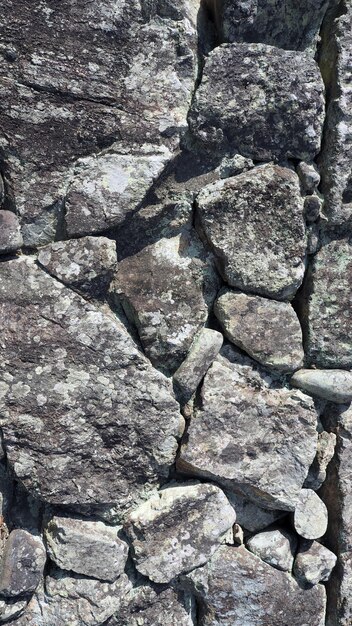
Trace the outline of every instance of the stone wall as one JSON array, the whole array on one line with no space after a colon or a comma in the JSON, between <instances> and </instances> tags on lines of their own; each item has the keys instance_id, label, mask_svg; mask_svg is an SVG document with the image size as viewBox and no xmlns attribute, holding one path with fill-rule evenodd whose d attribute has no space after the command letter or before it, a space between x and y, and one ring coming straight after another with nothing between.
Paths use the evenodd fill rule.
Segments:
<instances>
[{"instance_id":1,"label":"stone wall","mask_svg":"<svg viewBox=\"0 0 352 626\"><path fill-rule=\"evenodd\" d=\"M44 0L8 0L0 6L0 378L0 623L28 626L352 626L352 411L352 36L351 0Z\"/></svg>"}]
</instances>

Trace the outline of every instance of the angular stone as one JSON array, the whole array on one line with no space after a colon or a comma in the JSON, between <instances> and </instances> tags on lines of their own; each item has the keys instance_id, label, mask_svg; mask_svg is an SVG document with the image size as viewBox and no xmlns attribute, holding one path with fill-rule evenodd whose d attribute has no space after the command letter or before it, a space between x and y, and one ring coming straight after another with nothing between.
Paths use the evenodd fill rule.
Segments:
<instances>
[{"instance_id":1,"label":"angular stone","mask_svg":"<svg viewBox=\"0 0 352 626\"><path fill-rule=\"evenodd\" d=\"M79 291L84 295L101 296L106 292L115 271L117 263L115 241L102 237L85 237L76 240L62 241L50 244L40 250L38 256L39 263L53 276L69 286Z\"/></svg>"},{"instance_id":2,"label":"angular stone","mask_svg":"<svg viewBox=\"0 0 352 626\"><path fill-rule=\"evenodd\" d=\"M307 369L303 369L295 372L290 381L292 385L301 389L308 393L333 402L342 404L351 402L352 398L352 372L341 370L329 370Z\"/></svg>"},{"instance_id":3,"label":"angular stone","mask_svg":"<svg viewBox=\"0 0 352 626\"><path fill-rule=\"evenodd\" d=\"M230 291L224 291L215 303L214 311L230 341L246 352L253 358L263 365L280 371L293 371L302 365L304 357L302 341L302 330L297 316L290 303L278 302L257 296L251 296L241 293Z\"/></svg>"},{"instance_id":4,"label":"angular stone","mask_svg":"<svg viewBox=\"0 0 352 626\"><path fill-rule=\"evenodd\" d=\"M238 152L247 157L259 160L283 160L290 158L310 161L319 152L324 114L324 87L318 66L309 54L289 51L261 44L236 43L218 46L207 57L200 86L195 95L189 117L190 128L194 136L208 149L233 153Z\"/></svg>"},{"instance_id":5,"label":"angular stone","mask_svg":"<svg viewBox=\"0 0 352 626\"><path fill-rule=\"evenodd\" d=\"M352 241L346 238L330 242L323 246L314 258L306 286L308 299L306 315L307 335L307 349L310 362L318 367L325 368L352 368L352 345L350 336L351 332L352 314L351 300L352 296Z\"/></svg>"},{"instance_id":6,"label":"angular stone","mask_svg":"<svg viewBox=\"0 0 352 626\"><path fill-rule=\"evenodd\" d=\"M304 201L304 215L307 222L312 223L316 221L320 217L323 204L321 198L316 195L308 195Z\"/></svg>"},{"instance_id":7,"label":"angular stone","mask_svg":"<svg viewBox=\"0 0 352 626\"><path fill-rule=\"evenodd\" d=\"M223 335L217 331L207 328L202 328L194 340L189 352L185 360L177 370L173 377L174 384L183 402L187 402L196 390L201 381L222 347L223 341Z\"/></svg>"},{"instance_id":8,"label":"angular stone","mask_svg":"<svg viewBox=\"0 0 352 626\"><path fill-rule=\"evenodd\" d=\"M273 626L301 626L305 624L312 626L323 626L325 622L325 612L326 596L324 587L319 585L305 590L300 587L290 575L273 568L242 547L221 547L206 566L196 570L187 576L189 581L188 585L194 590L202 605L202 626L249 626L269 624Z\"/></svg>"},{"instance_id":9,"label":"angular stone","mask_svg":"<svg viewBox=\"0 0 352 626\"><path fill-rule=\"evenodd\" d=\"M0 210L0 254L5 254L17 251L24 244L20 230L20 226L18 218L13 212L5 210Z\"/></svg>"},{"instance_id":10,"label":"angular stone","mask_svg":"<svg viewBox=\"0 0 352 626\"><path fill-rule=\"evenodd\" d=\"M237 493L226 491L226 496L236 512L236 519L239 525L251 533L259 531L271 525L286 513L279 510L278 511L261 508L253 502L242 497Z\"/></svg>"},{"instance_id":11,"label":"angular stone","mask_svg":"<svg viewBox=\"0 0 352 626\"><path fill-rule=\"evenodd\" d=\"M320 175L315 165L307 163L303 161L298 164L297 169L297 173L300 179L302 188L305 193L309 194L313 194L317 189L319 185L320 181Z\"/></svg>"},{"instance_id":12,"label":"angular stone","mask_svg":"<svg viewBox=\"0 0 352 626\"><path fill-rule=\"evenodd\" d=\"M332 4L337 4L337 0L277 0L268 2L264 0L222 0L218 2L212 0L216 11L216 17L220 30L222 41L233 42L259 42L286 49L301 50L314 46L318 38L321 24L327 9Z\"/></svg>"},{"instance_id":13,"label":"angular stone","mask_svg":"<svg viewBox=\"0 0 352 626\"><path fill-rule=\"evenodd\" d=\"M294 574L296 578L304 584L311 585L315 585L319 583L328 581L333 570L336 564L337 558L333 552L316 541L303 541L300 545L299 550L296 556L294 566Z\"/></svg>"},{"instance_id":14,"label":"angular stone","mask_svg":"<svg viewBox=\"0 0 352 626\"><path fill-rule=\"evenodd\" d=\"M194 602L189 594L178 592L170 588L156 590L144 584L132 589L123 602L118 613L109 620L106 626L164 626L168 625L173 626L194 626L195 622L193 620L195 609Z\"/></svg>"},{"instance_id":15,"label":"angular stone","mask_svg":"<svg viewBox=\"0 0 352 626\"><path fill-rule=\"evenodd\" d=\"M292 533L278 527L267 530L257 534L248 539L247 544L248 549L254 554L270 565L280 570L284 571L291 572L298 543L296 536Z\"/></svg>"},{"instance_id":16,"label":"angular stone","mask_svg":"<svg viewBox=\"0 0 352 626\"><path fill-rule=\"evenodd\" d=\"M175 371L185 358L195 336L207 319L208 310L203 293L208 269L205 262L198 258L186 255L182 236L169 239L163 239L147 247L137 254L124 260L119 264L116 279L111 287L112 294L117 295L122 302L127 316L136 325L141 342L146 353L154 365L167 373Z\"/></svg>"},{"instance_id":17,"label":"angular stone","mask_svg":"<svg viewBox=\"0 0 352 626\"><path fill-rule=\"evenodd\" d=\"M8 599L6 600L0 599L0 622L7 622L11 619L12 621L15 617L19 617L25 609L27 605L28 601L27 599L18 599L12 600Z\"/></svg>"},{"instance_id":18,"label":"angular stone","mask_svg":"<svg viewBox=\"0 0 352 626\"><path fill-rule=\"evenodd\" d=\"M317 539L323 536L327 530L328 518L328 513L324 503L315 492L310 489L302 489L295 508L294 515L294 525L298 534L306 539L312 540Z\"/></svg>"},{"instance_id":19,"label":"angular stone","mask_svg":"<svg viewBox=\"0 0 352 626\"><path fill-rule=\"evenodd\" d=\"M118 515L166 477L175 457L178 437L182 433L183 421L169 381L152 367L145 357L140 353L124 327L114 315L96 308L44 272L28 257L0 264L1 285L0 300L1 369L0 380L3 438L8 460L16 476L32 494L50 503L73 508L77 511L102 513L117 504Z\"/></svg>"},{"instance_id":20,"label":"angular stone","mask_svg":"<svg viewBox=\"0 0 352 626\"><path fill-rule=\"evenodd\" d=\"M298 176L291 170L273 165L267 164L235 177L216 182L204 188L197 198L199 224L216 256L220 270L225 280L231 285L245 291L249 291L280 300L292 299L303 279L305 268L306 240L303 213L303 201L300 195Z\"/></svg>"},{"instance_id":21,"label":"angular stone","mask_svg":"<svg viewBox=\"0 0 352 626\"><path fill-rule=\"evenodd\" d=\"M39 536L35 536L22 529L15 529L10 534L5 545L1 563L0 578L0 595L7 597L13 597L33 593L41 581L46 560L46 552L42 541Z\"/></svg>"},{"instance_id":22,"label":"angular stone","mask_svg":"<svg viewBox=\"0 0 352 626\"><path fill-rule=\"evenodd\" d=\"M217 481L225 488L237 491L262 507L272 509L293 510L305 479L316 452L317 438L316 426L317 416L312 399L300 392L283 387L264 370L227 345L216 359L206 375L203 386L201 408L197 409L191 422L177 462L180 471Z\"/></svg>"},{"instance_id":23,"label":"angular stone","mask_svg":"<svg viewBox=\"0 0 352 626\"><path fill-rule=\"evenodd\" d=\"M46 544L49 556L61 569L69 570L82 575L106 581L113 582L124 571L129 549L127 544L118 537L118 528L105 525L101 522L84 521L79 519L65 518L55 516L49 523L45 531Z\"/></svg>"},{"instance_id":24,"label":"angular stone","mask_svg":"<svg viewBox=\"0 0 352 626\"><path fill-rule=\"evenodd\" d=\"M335 433L323 431L324 432L319 433L318 438L317 453L306 480L303 487L317 491L322 486L326 478L328 466L334 455L336 443L336 435Z\"/></svg>"},{"instance_id":25,"label":"angular stone","mask_svg":"<svg viewBox=\"0 0 352 626\"><path fill-rule=\"evenodd\" d=\"M236 521L236 515L223 492L214 485L193 483L182 485L177 484L162 490L148 501L130 514L127 520L125 529L133 543L133 557L138 571L157 583L167 583L180 574L206 563L224 540L228 531Z\"/></svg>"}]
</instances>

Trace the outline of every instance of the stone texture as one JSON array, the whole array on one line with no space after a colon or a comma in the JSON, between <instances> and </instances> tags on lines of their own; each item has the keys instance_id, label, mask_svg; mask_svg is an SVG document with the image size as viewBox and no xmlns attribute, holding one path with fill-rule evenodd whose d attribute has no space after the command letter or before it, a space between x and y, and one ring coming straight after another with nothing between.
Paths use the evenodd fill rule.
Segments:
<instances>
[{"instance_id":1,"label":"stone texture","mask_svg":"<svg viewBox=\"0 0 352 626\"><path fill-rule=\"evenodd\" d=\"M241 293L230 291L224 291L216 301L214 311L224 330L226 335L230 341L243 350L262 365L286 372L298 369L303 363L304 355L302 341L302 330L296 314L291 305L287 303L274 301L257 296L251 296Z\"/></svg>"},{"instance_id":2,"label":"stone texture","mask_svg":"<svg viewBox=\"0 0 352 626\"><path fill-rule=\"evenodd\" d=\"M19 0L12 0L4 9L0 32L1 48L0 81L2 133L1 146L6 164L5 178L9 194L19 211L26 245L43 245L53 240L63 215L64 200L71 182L74 190L75 164L78 158L93 157L87 164L96 167L95 154L99 165L108 148L119 157L129 150L138 156L139 146L147 144L149 152L157 155L164 145L170 152L170 159L178 148L180 132L187 127L186 116L192 97L197 71L197 5L177 0L174 7L155 6L153 11L146 10L147 2L98 0L88 6L85 0L64 0L54 6L41 3L34 7ZM155 166L150 162L140 174L141 190L147 187ZM96 209L97 224L93 225L93 214L89 215L92 231L101 228L103 205ZM105 207L108 214L117 189L108 187ZM84 207L74 201L70 207L70 214L82 212ZM99 190L104 186L104 179L94 181ZM119 200L123 213L125 200L122 196ZM88 194L86 210L90 212ZM114 207L112 215L121 213ZM139 153L143 161L143 147Z\"/></svg>"},{"instance_id":3,"label":"stone texture","mask_svg":"<svg viewBox=\"0 0 352 626\"><path fill-rule=\"evenodd\" d=\"M307 585L315 585L321 582L325 582L329 580L332 571L336 564L337 558L333 552L316 541L303 541L300 545L294 564L294 574L298 580Z\"/></svg>"},{"instance_id":4,"label":"stone texture","mask_svg":"<svg viewBox=\"0 0 352 626\"><path fill-rule=\"evenodd\" d=\"M24 258L0 264L1 284L0 298L1 310L1 401L3 438L8 460L16 476L30 492L51 503L84 511L105 511L116 504L119 514L149 489L164 480L176 454L178 435L182 433L182 421L169 381L152 367L138 350L123 326L113 315L96 308L38 268L31 259Z\"/></svg>"},{"instance_id":5,"label":"stone texture","mask_svg":"<svg viewBox=\"0 0 352 626\"><path fill-rule=\"evenodd\" d=\"M125 529L133 543L133 557L138 571L157 583L167 583L180 574L206 563L226 537L227 531L232 527L236 520L235 512L221 490L214 485L200 484L189 484L181 485L176 483L170 487L161 491L130 514Z\"/></svg>"},{"instance_id":6,"label":"stone texture","mask_svg":"<svg viewBox=\"0 0 352 626\"><path fill-rule=\"evenodd\" d=\"M192 344L188 354L185 360L177 370L173 377L174 385L183 403L187 402L196 390L201 381L222 347L223 341L223 335L217 331L208 328L204 328L199 331Z\"/></svg>"},{"instance_id":7,"label":"stone texture","mask_svg":"<svg viewBox=\"0 0 352 626\"><path fill-rule=\"evenodd\" d=\"M231 285L244 291L248 291L280 300L292 299L303 279L305 267L306 240L303 213L303 201L300 195L298 176L291 170L270 164L266 164L255 168L244 174L214 183L204 188L197 198L199 226L204 233L218 260L219 268L225 280Z\"/></svg>"},{"instance_id":8,"label":"stone texture","mask_svg":"<svg viewBox=\"0 0 352 626\"><path fill-rule=\"evenodd\" d=\"M124 571L129 549L127 544L118 537L118 528L105 525L101 522L95 522L54 516L50 521L45 531L46 544L49 557L62 569L105 581L113 582Z\"/></svg>"},{"instance_id":9,"label":"stone texture","mask_svg":"<svg viewBox=\"0 0 352 626\"><path fill-rule=\"evenodd\" d=\"M265 562L279 570L291 572L298 543L296 536L292 533L280 528L272 528L255 535L249 538L247 542L248 549L254 554L259 557Z\"/></svg>"},{"instance_id":10,"label":"stone texture","mask_svg":"<svg viewBox=\"0 0 352 626\"><path fill-rule=\"evenodd\" d=\"M201 408L197 409L191 422L177 463L180 471L212 479L228 489L237 491L264 508L293 510L305 479L316 452L317 437L316 426L317 415L312 400L301 392L288 389L270 377L269 373L227 345L216 359L205 377L201 395Z\"/></svg>"},{"instance_id":11,"label":"stone texture","mask_svg":"<svg viewBox=\"0 0 352 626\"><path fill-rule=\"evenodd\" d=\"M8 622L8 620L12 620L17 617L21 615L25 609L27 605L27 599L18 599L12 600L8 599L6 600L0 600L0 622Z\"/></svg>"},{"instance_id":12,"label":"stone texture","mask_svg":"<svg viewBox=\"0 0 352 626\"><path fill-rule=\"evenodd\" d=\"M103 237L84 237L80 239L58 242L47 245L40 250L38 256L39 263L53 276L85 296L99 297L105 294L116 269L117 262L116 253L116 245L114 241Z\"/></svg>"},{"instance_id":13,"label":"stone texture","mask_svg":"<svg viewBox=\"0 0 352 626\"><path fill-rule=\"evenodd\" d=\"M236 512L236 519L239 525L251 533L257 532L271 525L286 513L282 511L266 509L260 507L252 501L246 499L234 492L226 491L226 496Z\"/></svg>"},{"instance_id":14,"label":"stone texture","mask_svg":"<svg viewBox=\"0 0 352 626\"><path fill-rule=\"evenodd\" d=\"M351 402L352 398L352 372L341 370L333 370L303 369L295 372L290 381L292 385L301 389L310 394L333 402L342 404Z\"/></svg>"},{"instance_id":15,"label":"stone texture","mask_svg":"<svg viewBox=\"0 0 352 626\"><path fill-rule=\"evenodd\" d=\"M15 529L10 534L6 542L2 558L0 574L0 595L7 597L14 597L23 595L33 593L41 581L46 560L46 552L42 540L37 536L32 535L26 531L21 529Z\"/></svg>"},{"instance_id":16,"label":"stone texture","mask_svg":"<svg viewBox=\"0 0 352 626\"><path fill-rule=\"evenodd\" d=\"M302 188L303 191L308 194L313 194L317 189L319 185L321 178L317 168L315 164L311 164L301 161L297 167L297 173L300 179Z\"/></svg>"},{"instance_id":17,"label":"stone texture","mask_svg":"<svg viewBox=\"0 0 352 626\"><path fill-rule=\"evenodd\" d=\"M208 275L213 273L206 261L194 255L190 248L187 254L187 244L182 236L169 239L163 239L119 263L116 279L111 288L112 293L122 301L126 314L136 327L144 350L154 366L168 373L175 371L185 358L195 336L207 319L208 310L204 295Z\"/></svg>"},{"instance_id":18,"label":"stone texture","mask_svg":"<svg viewBox=\"0 0 352 626\"><path fill-rule=\"evenodd\" d=\"M206 567L195 570L188 576L189 584L195 591L202 605L202 626L260 626L266 624L273 626L301 626L305 624L311 626L323 626L325 614L325 589L321 585L305 590L301 589L289 574L276 570L242 547L221 547Z\"/></svg>"},{"instance_id":19,"label":"stone texture","mask_svg":"<svg viewBox=\"0 0 352 626\"><path fill-rule=\"evenodd\" d=\"M321 215L322 211L322 207L323 203L320 197L316 195L307 195L304 201L304 214L305 218L308 223L313 223L318 220Z\"/></svg>"},{"instance_id":20,"label":"stone texture","mask_svg":"<svg viewBox=\"0 0 352 626\"><path fill-rule=\"evenodd\" d=\"M312 540L317 539L323 536L327 530L328 518L328 513L325 504L313 490L309 489L302 489L301 493L295 508L294 515L294 525L297 533L306 539Z\"/></svg>"},{"instance_id":21,"label":"stone texture","mask_svg":"<svg viewBox=\"0 0 352 626\"><path fill-rule=\"evenodd\" d=\"M335 433L323 431L318 436L317 454L311 467L309 473L305 482L304 487L316 491L321 487L325 480L328 466L334 456L336 443L336 435Z\"/></svg>"},{"instance_id":22,"label":"stone texture","mask_svg":"<svg viewBox=\"0 0 352 626\"><path fill-rule=\"evenodd\" d=\"M222 40L229 42L259 42L286 49L301 50L312 47L316 44L322 21L329 5L337 4L337 1L321 0L273 0L269 2L262 0L223 0L219 2L213 0Z\"/></svg>"},{"instance_id":23,"label":"stone texture","mask_svg":"<svg viewBox=\"0 0 352 626\"><path fill-rule=\"evenodd\" d=\"M351 299L352 279L352 242L347 237L324 245L314 258L306 286L308 299L305 314L307 334L307 349L310 362L320 368L352 368L352 345L350 339L350 334L352 315Z\"/></svg>"},{"instance_id":24,"label":"stone texture","mask_svg":"<svg viewBox=\"0 0 352 626\"><path fill-rule=\"evenodd\" d=\"M247 157L262 160L293 158L310 161L319 152L324 114L324 88L318 66L309 54L289 51L261 44L236 43L218 46L207 56L201 84L196 93L189 116L190 128L195 137L209 149L221 151L238 152Z\"/></svg>"},{"instance_id":25,"label":"stone texture","mask_svg":"<svg viewBox=\"0 0 352 626\"><path fill-rule=\"evenodd\" d=\"M5 254L17 251L24 244L20 230L20 226L18 218L15 214L10 211L4 210L0 210L0 254Z\"/></svg>"}]
</instances>

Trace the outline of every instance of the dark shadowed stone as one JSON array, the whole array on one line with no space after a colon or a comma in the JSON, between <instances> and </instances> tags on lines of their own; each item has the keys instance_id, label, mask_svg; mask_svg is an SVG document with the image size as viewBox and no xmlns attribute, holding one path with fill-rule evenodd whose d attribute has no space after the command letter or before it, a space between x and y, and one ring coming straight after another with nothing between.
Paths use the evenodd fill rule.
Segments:
<instances>
[{"instance_id":1,"label":"dark shadowed stone","mask_svg":"<svg viewBox=\"0 0 352 626\"><path fill-rule=\"evenodd\" d=\"M232 528L236 520L235 512L222 491L214 485L202 484L175 484L170 487L162 490L130 514L125 525L125 529L133 545L133 556L137 570L157 583L167 583L176 576L204 564L214 553L225 539L228 531Z\"/></svg>"},{"instance_id":2,"label":"dark shadowed stone","mask_svg":"<svg viewBox=\"0 0 352 626\"><path fill-rule=\"evenodd\" d=\"M327 529L328 519L328 513L325 504L313 490L309 489L302 489L297 502L294 513L294 527L299 535L309 540L318 539L324 535Z\"/></svg>"},{"instance_id":3,"label":"dark shadowed stone","mask_svg":"<svg viewBox=\"0 0 352 626\"><path fill-rule=\"evenodd\" d=\"M308 300L306 314L308 356L312 364L322 368L352 368L352 349L351 336L352 314L352 241L348 239L333 241L322 247L314 258L307 282L307 294Z\"/></svg>"},{"instance_id":4,"label":"dark shadowed stone","mask_svg":"<svg viewBox=\"0 0 352 626\"><path fill-rule=\"evenodd\" d=\"M171 382L153 368L137 348L123 326L113 314L96 308L36 266L32 259L21 259L0 264L1 286L0 297L1 359L0 390L4 444L9 462L17 477L31 493L50 503L70 506L80 511L93 510L103 511L117 504L119 514L153 486L157 486L167 475L176 453L178 435L182 433L182 419L172 392Z\"/></svg>"},{"instance_id":5,"label":"dark shadowed stone","mask_svg":"<svg viewBox=\"0 0 352 626\"><path fill-rule=\"evenodd\" d=\"M238 44L220 45L207 56L201 84L196 93L189 116L190 128L195 137L211 150L237 152L244 156L260 160L295 158L309 161L319 152L324 114L324 87L317 63L307 54L284 50L261 44Z\"/></svg>"},{"instance_id":6,"label":"dark shadowed stone","mask_svg":"<svg viewBox=\"0 0 352 626\"><path fill-rule=\"evenodd\" d=\"M294 574L298 580L307 585L315 585L321 582L325 582L329 580L332 571L336 564L337 558L335 554L324 546L315 541L301 541L294 565Z\"/></svg>"},{"instance_id":7,"label":"dark shadowed stone","mask_svg":"<svg viewBox=\"0 0 352 626\"><path fill-rule=\"evenodd\" d=\"M225 491L227 497L236 512L236 519L239 525L244 528L245 531L253 532L257 532L271 525L281 517L285 515L285 511L265 509L260 507L252 501L244 498L238 494L230 491Z\"/></svg>"},{"instance_id":8,"label":"dark shadowed stone","mask_svg":"<svg viewBox=\"0 0 352 626\"><path fill-rule=\"evenodd\" d=\"M198 569L188 575L185 584L194 591L200 602L202 619L201 626L263 626L267 624L271 626L304 626L323 626L325 622L325 614L326 594L323 586L318 586L305 590L301 588L289 574L273 568L242 547L221 547L206 566Z\"/></svg>"},{"instance_id":9,"label":"dark shadowed stone","mask_svg":"<svg viewBox=\"0 0 352 626\"><path fill-rule=\"evenodd\" d=\"M115 241L102 237L84 237L77 240L62 241L50 244L41 249L38 256L39 263L53 276L69 286L81 292L84 296L88 295L98 297L105 293L115 272L117 263Z\"/></svg>"},{"instance_id":10,"label":"dark shadowed stone","mask_svg":"<svg viewBox=\"0 0 352 626\"><path fill-rule=\"evenodd\" d=\"M310 466L315 456L317 441L317 415L312 399L301 392L283 387L264 370L227 345L214 362L205 377L201 395L201 408L197 408L191 422L178 461L178 468L183 472L212 479L229 489L237 491L262 507L272 509L293 510Z\"/></svg>"},{"instance_id":11,"label":"dark shadowed stone","mask_svg":"<svg viewBox=\"0 0 352 626\"><path fill-rule=\"evenodd\" d=\"M22 529L16 529L11 532L5 545L1 563L0 578L0 595L7 597L14 597L33 593L41 581L46 560L46 555L45 548L42 541L39 536L35 536Z\"/></svg>"},{"instance_id":12,"label":"dark shadowed stone","mask_svg":"<svg viewBox=\"0 0 352 626\"><path fill-rule=\"evenodd\" d=\"M280 300L292 299L303 279L305 267L306 239L303 215L303 201L301 197L298 177L294 172L288 169L269 164L260 166L238 176L210 184L202 190L197 199L199 225L215 253L221 273L229 284L245 291L249 291Z\"/></svg>"},{"instance_id":13,"label":"dark shadowed stone","mask_svg":"<svg viewBox=\"0 0 352 626\"><path fill-rule=\"evenodd\" d=\"M245 294L231 291L224 291L216 301L214 311L224 329L226 336L236 345L246 352L253 358L263 365L277 370L292 371L299 368L303 363L304 355L302 341L302 330L297 316L290 303L278 302L257 296L249 296Z\"/></svg>"},{"instance_id":14,"label":"dark shadowed stone","mask_svg":"<svg viewBox=\"0 0 352 626\"><path fill-rule=\"evenodd\" d=\"M4 254L17 251L23 244L18 217L10 211L4 210L0 210L0 254Z\"/></svg>"}]
</instances>

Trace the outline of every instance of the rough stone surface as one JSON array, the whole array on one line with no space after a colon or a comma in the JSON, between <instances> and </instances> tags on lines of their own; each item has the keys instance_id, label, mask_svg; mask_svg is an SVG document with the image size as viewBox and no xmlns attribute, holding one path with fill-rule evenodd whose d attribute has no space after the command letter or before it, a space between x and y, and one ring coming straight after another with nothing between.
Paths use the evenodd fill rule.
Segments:
<instances>
[{"instance_id":1,"label":"rough stone surface","mask_svg":"<svg viewBox=\"0 0 352 626\"><path fill-rule=\"evenodd\" d=\"M314 491L310 489L302 489L294 513L294 525L298 534L306 539L312 540L317 539L323 536L327 529L328 519L328 515L326 507L324 503Z\"/></svg>"},{"instance_id":2,"label":"rough stone surface","mask_svg":"<svg viewBox=\"0 0 352 626\"><path fill-rule=\"evenodd\" d=\"M317 437L316 426L317 415L312 400L300 392L283 387L266 372L228 346L222 350L205 377L202 392L201 409L196 410L178 460L178 469L184 472L209 478L218 482L226 488L238 491L264 508L293 510L300 491L316 452Z\"/></svg>"},{"instance_id":3,"label":"rough stone surface","mask_svg":"<svg viewBox=\"0 0 352 626\"><path fill-rule=\"evenodd\" d=\"M336 564L337 558L333 552L316 541L305 541L300 544L299 550L296 556L294 566L294 574L298 580L308 585L315 585L321 582L325 582L329 580L332 571Z\"/></svg>"},{"instance_id":4,"label":"rough stone surface","mask_svg":"<svg viewBox=\"0 0 352 626\"><path fill-rule=\"evenodd\" d=\"M292 299L303 279L306 248L306 240L303 213L303 201L300 195L298 176L289 169L268 164L255 168L244 174L212 184L204 188L197 198L199 224L218 259L219 268L226 281L231 285L245 291L249 291L281 300Z\"/></svg>"},{"instance_id":5,"label":"rough stone surface","mask_svg":"<svg viewBox=\"0 0 352 626\"><path fill-rule=\"evenodd\" d=\"M305 590L301 589L289 574L276 570L242 547L221 547L207 566L194 571L188 577L190 586L194 589L202 604L202 626L260 626L266 624L273 626L301 626L305 624L312 626L323 626L325 611L325 590L321 585Z\"/></svg>"},{"instance_id":6,"label":"rough stone surface","mask_svg":"<svg viewBox=\"0 0 352 626\"><path fill-rule=\"evenodd\" d=\"M303 369L295 372L290 381L292 385L301 389L308 393L333 402L342 404L351 402L352 398L352 372L341 370L333 370Z\"/></svg>"},{"instance_id":7,"label":"rough stone surface","mask_svg":"<svg viewBox=\"0 0 352 626\"><path fill-rule=\"evenodd\" d=\"M53 276L84 295L99 296L105 293L115 272L117 263L115 242L109 239L101 237L84 237L80 239L53 243L41 249L38 256L39 263Z\"/></svg>"},{"instance_id":8,"label":"rough stone surface","mask_svg":"<svg viewBox=\"0 0 352 626\"><path fill-rule=\"evenodd\" d=\"M122 325L118 320L87 303L78 295L49 276L29 259L20 259L1 264L1 396L3 435L8 459L18 479L33 493L51 503L70 506L82 510L100 510L117 504L120 512L146 490L167 476L169 466L173 463L182 421L168 381L160 373L155 371L140 353Z\"/></svg>"},{"instance_id":9,"label":"rough stone surface","mask_svg":"<svg viewBox=\"0 0 352 626\"><path fill-rule=\"evenodd\" d=\"M232 42L259 42L286 49L301 50L314 46L318 37L321 23L328 7L332 4L337 4L337 1L321 0L273 0L269 2L265 0L222 0L218 2L213 0L216 10L216 15L223 41Z\"/></svg>"},{"instance_id":10,"label":"rough stone surface","mask_svg":"<svg viewBox=\"0 0 352 626\"><path fill-rule=\"evenodd\" d=\"M257 534L248 539L247 544L248 549L254 554L270 565L280 570L291 572L298 543L296 536L292 533L280 528L272 528Z\"/></svg>"},{"instance_id":11,"label":"rough stone surface","mask_svg":"<svg viewBox=\"0 0 352 626\"><path fill-rule=\"evenodd\" d=\"M10 534L6 542L2 558L0 574L0 595L7 597L14 597L29 594L35 591L41 580L46 560L46 552L42 540L37 536L32 535L26 531L21 529L15 529Z\"/></svg>"},{"instance_id":12,"label":"rough stone surface","mask_svg":"<svg viewBox=\"0 0 352 626\"><path fill-rule=\"evenodd\" d=\"M79 519L65 518L55 516L49 523L45 531L46 544L49 556L61 569L69 570L82 575L106 581L113 582L124 571L129 549L127 544L118 537L118 528L105 525L101 522L84 521Z\"/></svg>"},{"instance_id":13,"label":"rough stone surface","mask_svg":"<svg viewBox=\"0 0 352 626\"><path fill-rule=\"evenodd\" d=\"M201 381L221 349L223 342L223 335L217 331L203 327L194 339L189 352L185 360L174 374L173 379L175 387L183 402L187 402L196 390Z\"/></svg>"},{"instance_id":14,"label":"rough stone surface","mask_svg":"<svg viewBox=\"0 0 352 626\"><path fill-rule=\"evenodd\" d=\"M293 371L302 365L304 357L301 326L295 312L289 303L277 302L257 296L251 296L241 293L226 291L216 301L214 311L230 341L246 352L253 358L263 365L277 370L288 371Z\"/></svg>"},{"instance_id":15,"label":"rough stone surface","mask_svg":"<svg viewBox=\"0 0 352 626\"><path fill-rule=\"evenodd\" d=\"M12 600L8 599L6 600L0 599L0 622L7 622L11 619L12 621L15 617L19 617L25 609L27 605L27 599L18 599Z\"/></svg>"},{"instance_id":16,"label":"rough stone surface","mask_svg":"<svg viewBox=\"0 0 352 626\"><path fill-rule=\"evenodd\" d=\"M321 487L325 480L328 466L334 456L336 443L336 435L335 433L323 431L318 436L317 454L311 467L309 473L305 482L304 487L316 491Z\"/></svg>"},{"instance_id":17,"label":"rough stone surface","mask_svg":"<svg viewBox=\"0 0 352 626\"><path fill-rule=\"evenodd\" d=\"M306 314L307 340L307 350L311 363L323 368L352 368L352 345L350 339L350 333L352 317L351 295L352 291L352 242L347 238L339 240L333 241L323 246L314 259L309 277L307 281L307 295L308 299Z\"/></svg>"},{"instance_id":18,"label":"rough stone surface","mask_svg":"<svg viewBox=\"0 0 352 626\"><path fill-rule=\"evenodd\" d=\"M309 54L282 50L261 44L247 44L239 43L221 45L208 55L201 84L196 93L189 116L190 127L195 137L209 149L236 152L253 159L263 160L293 158L310 161L319 151L324 113L324 88L318 66Z\"/></svg>"},{"instance_id":19,"label":"rough stone surface","mask_svg":"<svg viewBox=\"0 0 352 626\"><path fill-rule=\"evenodd\" d=\"M312 194L316 191L319 185L321 178L318 170L316 165L306 163L303 161L298 164L297 169L297 173L300 179L302 188L305 193Z\"/></svg>"},{"instance_id":20,"label":"rough stone surface","mask_svg":"<svg viewBox=\"0 0 352 626\"><path fill-rule=\"evenodd\" d=\"M232 492L226 490L226 496L236 512L236 519L239 525L251 533L257 532L271 525L286 513L279 510L278 511L262 508L253 502L240 496L239 494Z\"/></svg>"},{"instance_id":21,"label":"rough stone surface","mask_svg":"<svg viewBox=\"0 0 352 626\"><path fill-rule=\"evenodd\" d=\"M144 350L154 365L167 373L175 371L185 358L195 336L207 319L208 310L204 295L207 273L212 271L206 262L195 256L187 255L187 246L181 236L169 239L163 239L119 263L116 279L110 290L121 299L127 315L136 326Z\"/></svg>"},{"instance_id":22,"label":"rough stone surface","mask_svg":"<svg viewBox=\"0 0 352 626\"><path fill-rule=\"evenodd\" d=\"M232 527L236 520L235 512L222 491L214 485L200 484L175 485L163 490L137 509L129 516L125 529L133 543L133 557L138 571L155 582L162 583L168 582L178 575L204 564L212 555L223 541L228 530Z\"/></svg>"},{"instance_id":23,"label":"rough stone surface","mask_svg":"<svg viewBox=\"0 0 352 626\"><path fill-rule=\"evenodd\" d=\"M20 230L20 226L18 218L15 214L10 211L4 210L0 210L0 254L5 254L17 251L24 244Z\"/></svg>"}]
</instances>

